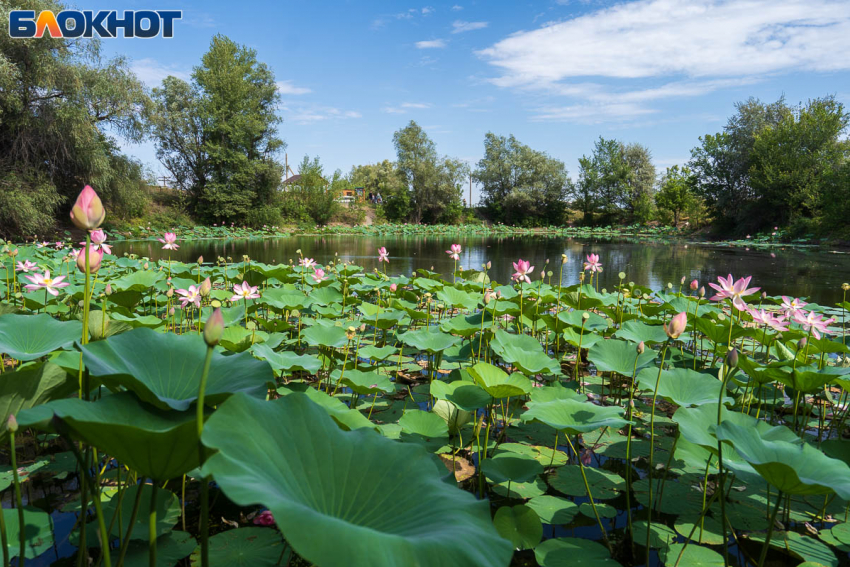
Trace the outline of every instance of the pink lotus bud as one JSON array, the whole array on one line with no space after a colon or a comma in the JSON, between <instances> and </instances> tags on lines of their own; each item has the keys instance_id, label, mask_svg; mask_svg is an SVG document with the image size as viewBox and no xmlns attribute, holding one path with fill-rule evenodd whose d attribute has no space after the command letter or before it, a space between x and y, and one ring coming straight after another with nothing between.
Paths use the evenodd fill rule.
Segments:
<instances>
[{"instance_id":1,"label":"pink lotus bud","mask_svg":"<svg viewBox=\"0 0 850 567\"><path fill-rule=\"evenodd\" d=\"M694 279L690 284L690 289L691 291L695 291L698 289L699 285L698 280Z\"/></svg>"},{"instance_id":2,"label":"pink lotus bud","mask_svg":"<svg viewBox=\"0 0 850 567\"><path fill-rule=\"evenodd\" d=\"M643 354L645 351L645 343L642 341L637 345L636 350L637 354Z\"/></svg>"},{"instance_id":3,"label":"pink lotus bud","mask_svg":"<svg viewBox=\"0 0 850 567\"><path fill-rule=\"evenodd\" d=\"M737 367L738 363L738 353L736 348L732 347L727 353L725 363L728 368L732 368Z\"/></svg>"},{"instance_id":4,"label":"pink lotus bud","mask_svg":"<svg viewBox=\"0 0 850 567\"><path fill-rule=\"evenodd\" d=\"M212 288L211 281L208 276L201 284L199 290L199 294L201 297L205 297L209 296Z\"/></svg>"},{"instance_id":5,"label":"pink lotus bud","mask_svg":"<svg viewBox=\"0 0 850 567\"><path fill-rule=\"evenodd\" d=\"M586 448L581 451L581 455L580 457L581 461L584 466L589 466L592 461L593 452L590 448Z\"/></svg>"},{"instance_id":6,"label":"pink lotus bud","mask_svg":"<svg viewBox=\"0 0 850 567\"><path fill-rule=\"evenodd\" d=\"M397 291L397 285L396 283L392 283L390 286L390 291L394 293Z\"/></svg>"},{"instance_id":7,"label":"pink lotus bud","mask_svg":"<svg viewBox=\"0 0 850 567\"><path fill-rule=\"evenodd\" d=\"M88 255L89 257L89 273L96 273L100 268L103 256L103 252L97 249L93 246L90 246ZM79 270L84 274L86 270L86 254L84 248L77 256L76 263Z\"/></svg>"},{"instance_id":8,"label":"pink lotus bud","mask_svg":"<svg viewBox=\"0 0 850 567\"><path fill-rule=\"evenodd\" d=\"M687 325L687 312L681 312L674 316L668 325L664 323L664 328L666 333L669 338L674 339L678 338L685 330Z\"/></svg>"},{"instance_id":9,"label":"pink lotus bud","mask_svg":"<svg viewBox=\"0 0 850 567\"><path fill-rule=\"evenodd\" d=\"M72 208L70 215L73 224L79 228L85 230L90 230L99 227L105 217L105 210L99 197L91 186L86 185L78 197Z\"/></svg>"},{"instance_id":10,"label":"pink lotus bud","mask_svg":"<svg viewBox=\"0 0 850 567\"><path fill-rule=\"evenodd\" d=\"M111 285L111 283L107 283L105 290L106 295L108 296L112 294L113 292Z\"/></svg>"},{"instance_id":11,"label":"pink lotus bud","mask_svg":"<svg viewBox=\"0 0 850 567\"><path fill-rule=\"evenodd\" d=\"M682 276L681 281L680 279L680 284L683 285L684 285L686 280L686 276Z\"/></svg>"},{"instance_id":12,"label":"pink lotus bud","mask_svg":"<svg viewBox=\"0 0 850 567\"><path fill-rule=\"evenodd\" d=\"M207 320L204 326L203 333L204 340L208 346L213 347L218 344L222 336L225 327L223 317L219 308L216 308L212 314Z\"/></svg>"},{"instance_id":13,"label":"pink lotus bud","mask_svg":"<svg viewBox=\"0 0 850 567\"><path fill-rule=\"evenodd\" d=\"M699 290L698 294L700 298L704 297L706 293L705 288L704 286L701 286Z\"/></svg>"},{"instance_id":14,"label":"pink lotus bud","mask_svg":"<svg viewBox=\"0 0 850 567\"><path fill-rule=\"evenodd\" d=\"M13 433L17 432L18 428L18 424L16 419L14 415L10 414L7 422L7 426L10 432Z\"/></svg>"}]
</instances>

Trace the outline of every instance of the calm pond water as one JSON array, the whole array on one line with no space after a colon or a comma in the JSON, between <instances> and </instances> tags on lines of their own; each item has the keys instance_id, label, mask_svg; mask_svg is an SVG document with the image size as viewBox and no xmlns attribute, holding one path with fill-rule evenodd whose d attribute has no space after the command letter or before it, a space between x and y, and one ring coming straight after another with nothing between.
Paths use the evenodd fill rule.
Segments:
<instances>
[{"instance_id":1,"label":"calm pond water","mask_svg":"<svg viewBox=\"0 0 850 567\"><path fill-rule=\"evenodd\" d=\"M220 256L240 261L243 254L263 263L286 263L291 259L298 261L296 250L324 265L336 257L371 269L377 266L377 249L386 245L390 255L388 273L409 275L421 267L449 275L455 264L445 252L454 241L463 246L459 266L480 269L483 262L492 261L491 277L502 284L509 281L513 262L520 258L532 261L535 277L544 269L553 272L553 284L557 279L560 269L561 254L567 254L568 261L563 270L563 285L577 284L585 256L590 253L598 253L604 269L599 288L616 285L620 271L626 272L626 280L658 289L672 282L677 290L682 276L704 285L730 273L737 277L753 275L752 285L758 286L771 295L785 294L800 297L825 305L832 305L842 299L841 283L850 281L850 253L816 248L784 248L758 249L654 240L596 239L539 236L491 237L335 236L296 236L284 238L224 239L180 242L180 249L172 254L172 259L191 263L202 255L206 262L213 262ZM169 257L157 241L123 241L113 247L114 254L132 253L156 259Z\"/></svg>"}]
</instances>

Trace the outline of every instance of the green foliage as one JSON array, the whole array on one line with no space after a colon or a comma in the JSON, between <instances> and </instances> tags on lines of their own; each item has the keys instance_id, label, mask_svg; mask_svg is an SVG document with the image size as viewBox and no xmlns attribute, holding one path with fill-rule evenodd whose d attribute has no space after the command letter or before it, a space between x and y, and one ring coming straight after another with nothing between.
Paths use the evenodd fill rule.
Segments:
<instances>
[{"instance_id":1,"label":"green foliage","mask_svg":"<svg viewBox=\"0 0 850 567\"><path fill-rule=\"evenodd\" d=\"M678 226L681 213L688 209L694 196L693 192L694 180L687 167L680 170L677 165L667 169L661 181L659 190L655 197L656 206L660 209L669 212L673 217L673 224Z\"/></svg>"},{"instance_id":2,"label":"green foliage","mask_svg":"<svg viewBox=\"0 0 850 567\"><path fill-rule=\"evenodd\" d=\"M158 157L174 178L176 186L190 195L190 206L196 217L207 222L246 222L248 212L259 205L273 205L283 170L274 155L285 146L277 136L276 126L280 120L276 113L279 96L272 71L264 64L257 61L256 52L221 35L213 37L209 50L193 73L191 84L174 77L167 77L159 88L154 89L155 108L149 117Z\"/></svg>"},{"instance_id":3,"label":"green foliage","mask_svg":"<svg viewBox=\"0 0 850 567\"><path fill-rule=\"evenodd\" d=\"M566 207L566 197L572 186L566 168L562 162L522 144L512 135L507 138L488 132L484 139L485 157L480 160L473 176L482 186L485 204L492 219L508 224L531 225L550 225L563 223Z\"/></svg>"}]
</instances>

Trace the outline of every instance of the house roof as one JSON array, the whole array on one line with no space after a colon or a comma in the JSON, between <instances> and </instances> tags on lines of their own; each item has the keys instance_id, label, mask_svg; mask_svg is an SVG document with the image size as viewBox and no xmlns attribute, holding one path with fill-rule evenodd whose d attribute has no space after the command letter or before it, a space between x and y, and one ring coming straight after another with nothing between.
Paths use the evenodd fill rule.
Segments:
<instances>
[{"instance_id":1,"label":"house roof","mask_svg":"<svg viewBox=\"0 0 850 567\"><path fill-rule=\"evenodd\" d=\"M295 174L284 180L283 183L284 185L295 184L297 185L301 182L302 176L301 174ZM329 183L325 178L321 178L324 183L327 184Z\"/></svg>"}]
</instances>

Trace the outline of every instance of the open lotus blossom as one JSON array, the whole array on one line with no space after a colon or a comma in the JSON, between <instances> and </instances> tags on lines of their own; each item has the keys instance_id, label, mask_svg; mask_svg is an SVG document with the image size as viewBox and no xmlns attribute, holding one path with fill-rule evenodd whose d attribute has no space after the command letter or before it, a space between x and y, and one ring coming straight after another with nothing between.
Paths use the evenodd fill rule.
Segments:
<instances>
[{"instance_id":1,"label":"open lotus blossom","mask_svg":"<svg viewBox=\"0 0 850 567\"><path fill-rule=\"evenodd\" d=\"M42 242L37 244L37 248L42 248L47 247L51 244L50 243L46 241L42 241Z\"/></svg>"},{"instance_id":2,"label":"open lotus blossom","mask_svg":"<svg viewBox=\"0 0 850 567\"><path fill-rule=\"evenodd\" d=\"M735 281L733 277L730 273L726 279L721 276L717 277L719 284L709 283L710 286L718 292L709 299L716 301L720 301L727 298L731 300L734 307L740 311L744 311L748 308L742 297L750 295L760 290L760 287L748 288L752 275Z\"/></svg>"},{"instance_id":3,"label":"open lotus blossom","mask_svg":"<svg viewBox=\"0 0 850 567\"><path fill-rule=\"evenodd\" d=\"M56 250L60 250L64 248L64 242L61 241L57 241L54 246Z\"/></svg>"},{"instance_id":4,"label":"open lotus blossom","mask_svg":"<svg viewBox=\"0 0 850 567\"><path fill-rule=\"evenodd\" d=\"M380 247L378 250L379 256L378 261L381 262L385 262L389 263L389 258L387 249L384 247Z\"/></svg>"},{"instance_id":5,"label":"open lotus blossom","mask_svg":"<svg viewBox=\"0 0 850 567\"><path fill-rule=\"evenodd\" d=\"M64 282L65 276L59 276L55 278L51 278L49 270L45 270L44 274L35 273L31 276L23 276L32 283L26 285L24 288L31 292L41 289L45 289L49 293L54 296L58 296L58 289L66 287L71 284Z\"/></svg>"},{"instance_id":6,"label":"open lotus blossom","mask_svg":"<svg viewBox=\"0 0 850 567\"><path fill-rule=\"evenodd\" d=\"M196 307L200 307L201 296L199 288L191 284L188 289L177 289L176 292L180 296L181 307L185 308L190 303Z\"/></svg>"},{"instance_id":7,"label":"open lotus blossom","mask_svg":"<svg viewBox=\"0 0 850 567\"><path fill-rule=\"evenodd\" d=\"M235 294L231 297L231 301L245 300L250 299L256 299L260 298L260 294L257 291L258 287L249 285L245 280L240 284L235 284L233 290Z\"/></svg>"},{"instance_id":8,"label":"open lotus blossom","mask_svg":"<svg viewBox=\"0 0 850 567\"><path fill-rule=\"evenodd\" d=\"M111 245L105 244L106 238L106 233L102 229L98 229L91 232L91 242L97 249L102 250L106 254L111 254ZM80 245L85 245L85 242L80 242Z\"/></svg>"},{"instance_id":9,"label":"open lotus blossom","mask_svg":"<svg viewBox=\"0 0 850 567\"><path fill-rule=\"evenodd\" d=\"M169 232L165 232L163 237L158 239L159 242L163 243L162 249L169 250L176 250L180 247L176 243L177 238L175 233Z\"/></svg>"},{"instance_id":10,"label":"open lotus blossom","mask_svg":"<svg viewBox=\"0 0 850 567\"><path fill-rule=\"evenodd\" d=\"M301 258L299 261L299 265L306 268L309 268L315 265L316 263L313 258Z\"/></svg>"},{"instance_id":11,"label":"open lotus blossom","mask_svg":"<svg viewBox=\"0 0 850 567\"><path fill-rule=\"evenodd\" d=\"M530 266L530 262L518 258L518 261L513 263L513 268L517 271L511 276L514 281L521 282L532 283L528 275L534 271L534 266Z\"/></svg>"},{"instance_id":12,"label":"open lotus blossom","mask_svg":"<svg viewBox=\"0 0 850 567\"><path fill-rule=\"evenodd\" d=\"M761 309L757 309L750 307L747 312L752 316L754 322L759 324L768 326L778 332L788 331L787 322L784 321L786 317L782 315L778 315L772 312Z\"/></svg>"},{"instance_id":13,"label":"open lotus blossom","mask_svg":"<svg viewBox=\"0 0 850 567\"><path fill-rule=\"evenodd\" d=\"M798 298L791 298L787 296L782 296L782 302L781 306L784 312L786 318L790 319L794 318L797 313L801 311L804 306L808 304L808 303Z\"/></svg>"},{"instance_id":14,"label":"open lotus blossom","mask_svg":"<svg viewBox=\"0 0 850 567\"><path fill-rule=\"evenodd\" d=\"M828 326L836 320L832 318L824 320L823 316L811 311L807 312L799 309L794 316L794 321L803 326L804 330L809 331L817 339L821 339L821 333L829 334Z\"/></svg>"},{"instance_id":15,"label":"open lotus blossom","mask_svg":"<svg viewBox=\"0 0 850 567\"><path fill-rule=\"evenodd\" d=\"M460 257L460 255L462 249L460 244L453 244L450 246L450 250L446 250L446 253L450 255L453 260L458 261Z\"/></svg>"},{"instance_id":16,"label":"open lotus blossom","mask_svg":"<svg viewBox=\"0 0 850 567\"><path fill-rule=\"evenodd\" d=\"M75 261L76 261L77 258L81 251L82 250L74 249L72 248L70 252L68 253L68 257Z\"/></svg>"},{"instance_id":17,"label":"open lotus blossom","mask_svg":"<svg viewBox=\"0 0 850 567\"><path fill-rule=\"evenodd\" d=\"M590 254L586 256L586 260L587 260L584 264L584 271L599 272L603 270L597 254Z\"/></svg>"},{"instance_id":18,"label":"open lotus blossom","mask_svg":"<svg viewBox=\"0 0 850 567\"><path fill-rule=\"evenodd\" d=\"M327 278L324 270L320 268L315 268L312 277L317 284Z\"/></svg>"},{"instance_id":19,"label":"open lotus blossom","mask_svg":"<svg viewBox=\"0 0 850 567\"><path fill-rule=\"evenodd\" d=\"M22 262L17 262L16 267L16 271L19 271L27 273L31 270L35 269L37 266L37 264L29 261L30 260L25 260Z\"/></svg>"}]
</instances>

